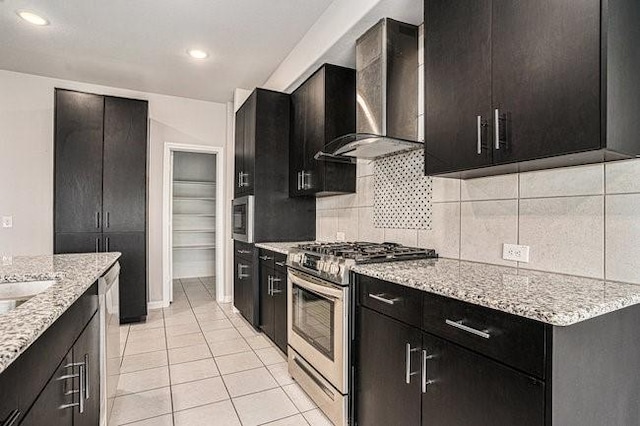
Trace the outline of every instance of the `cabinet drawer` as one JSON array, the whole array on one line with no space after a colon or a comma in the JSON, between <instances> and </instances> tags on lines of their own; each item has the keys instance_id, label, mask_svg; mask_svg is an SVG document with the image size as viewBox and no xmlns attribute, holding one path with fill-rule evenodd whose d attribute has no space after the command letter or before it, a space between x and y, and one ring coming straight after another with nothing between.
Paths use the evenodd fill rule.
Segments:
<instances>
[{"instance_id":1,"label":"cabinet drawer","mask_svg":"<svg viewBox=\"0 0 640 426\"><path fill-rule=\"evenodd\" d=\"M544 378L545 352L547 329L543 323L434 294L425 294L423 305L423 329L485 355L540 378Z\"/></svg>"},{"instance_id":2,"label":"cabinet drawer","mask_svg":"<svg viewBox=\"0 0 640 426\"><path fill-rule=\"evenodd\" d=\"M283 273L286 277L286 263L287 255L281 253L273 252L272 253L274 260L274 270L277 272Z\"/></svg>"},{"instance_id":3,"label":"cabinet drawer","mask_svg":"<svg viewBox=\"0 0 640 426\"><path fill-rule=\"evenodd\" d=\"M422 300L422 292L414 289L368 277L361 275L357 275L359 299L360 304L381 313L419 328L421 324Z\"/></svg>"},{"instance_id":4,"label":"cabinet drawer","mask_svg":"<svg viewBox=\"0 0 640 426\"><path fill-rule=\"evenodd\" d=\"M236 255L245 259L249 259L249 260L253 259L254 252L255 248L254 248L253 244L246 243L235 240L234 243L234 251Z\"/></svg>"},{"instance_id":5,"label":"cabinet drawer","mask_svg":"<svg viewBox=\"0 0 640 426\"><path fill-rule=\"evenodd\" d=\"M273 252L269 250L260 248L259 253L259 262L261 270L265 269L263 268L268 268L273 269L274 267L274 252Z\"/></svg>"}]
</instances>

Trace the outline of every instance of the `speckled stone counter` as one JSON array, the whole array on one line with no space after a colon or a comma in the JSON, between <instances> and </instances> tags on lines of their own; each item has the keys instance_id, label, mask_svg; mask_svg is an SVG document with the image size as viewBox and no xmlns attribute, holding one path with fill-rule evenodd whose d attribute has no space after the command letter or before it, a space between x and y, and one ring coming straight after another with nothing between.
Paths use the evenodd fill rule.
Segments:
<instances>
[{"instance_id":1,"label":"speckled stone counter","mask_svg":"<svg viewBox=\"0 0 640 426\"><path fill-rule=\"evenodd\" d=\"M26 256L14 257L11 263L0 264L0 286L6 283L27 281L56 280L52 286L14 309L0 316L0 374L23 352L81 296L88 288L116 262L121 253L109 253L76 254L41 256Z\"/></svg>"},{"instance_id":2,"label":"speckled stone counter","mask_svg":"<svg viewBox=\"0 0 640 426\"><path fill-rule=\"evenodd\" d=\"M357 265L353 268L354 272L387 281L532 319L558 326L567 326L632 305L640 303L640 285L606 281L581 277L543 272L449 259L409 261Z\"/></svg>"},{"instance_id":3,"label":"speckled stone counter","mask_svg":"<svg viewBox=\"0 0 640 426\"><path fill-rule=\"evenodd\" d=\"M273 251L279 253L284 254L288 254L290 249L295 247L301 244L307 244L312 242L272 242L256 243L255 246L261 248Z\"/></svg>"}]
</instances>

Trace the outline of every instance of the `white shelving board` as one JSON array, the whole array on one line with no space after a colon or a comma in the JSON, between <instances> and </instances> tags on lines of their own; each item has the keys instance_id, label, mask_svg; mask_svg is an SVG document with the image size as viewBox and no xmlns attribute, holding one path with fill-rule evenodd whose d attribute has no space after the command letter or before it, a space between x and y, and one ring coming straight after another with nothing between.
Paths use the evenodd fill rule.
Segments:
<instances>
[{"instance_id":1,"label":"white shelving board","mask_svg":"<svg viewBox=\"0 0 640 426\"><path fill-rule=\"evenodd\" d=\"M208 154L181 152L176 152L174 156L173 185L172 249L173 257L173 279L211 276L215 276L216 242L216 159L214 154Z\"/></svg>"}]
</instances>

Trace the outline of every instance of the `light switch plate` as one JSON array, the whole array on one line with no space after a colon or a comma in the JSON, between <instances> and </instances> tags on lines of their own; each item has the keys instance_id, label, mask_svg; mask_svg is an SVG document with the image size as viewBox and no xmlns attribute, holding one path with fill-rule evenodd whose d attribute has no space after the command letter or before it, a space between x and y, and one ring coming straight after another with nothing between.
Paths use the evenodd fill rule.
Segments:
<instances>
[{"instance_id":1,"label":"light switch plate","mask_svg":"<svg viewBox=\"0 0 640 426\"><path fill-rule=\"evenodd\" d=\"M336 240L339 241L345 241L346 237L345 232L339 232L339 230L336 234Z\"/></svg>"},{"instance_id":2,"label":"light switch plate","mask_svg":"<svg viewBox=\"0 0 640 426\"><path fill-rule=\"evenodd\" d=\"M13 226L13 216L3 216L2 219L2 227L5 228L12 228Z\"/></svg>"},{"instance_id":3,"label":"light switch plate","mask_svg":"<svg viewBox=\"0 0 640 426\"><path fill-rule=\"evenodd\" d=\"M529 257L530 247L525 245L507 244L503 244L503 259L527 263L529 262Z\"/></svg>"}]
</instances>

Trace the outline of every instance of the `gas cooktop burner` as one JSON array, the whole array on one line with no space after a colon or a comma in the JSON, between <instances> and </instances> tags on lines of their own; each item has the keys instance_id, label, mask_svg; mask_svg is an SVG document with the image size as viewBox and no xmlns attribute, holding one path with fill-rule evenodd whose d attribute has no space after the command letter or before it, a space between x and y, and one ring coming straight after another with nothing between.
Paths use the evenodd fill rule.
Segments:
<instances>
[{"instance_id":1,"label":"gas cooktop burner","mask_svg":"<svg viewBox=\"0 0 640 426\"><path fill-rule=\"evenodd\" d=\"M316 243L302 244L297 247L299 250L303 251L340 257L346 259L352 259L357 263L369 263L405 260L427 258L437 258L436 250L408 247L393 243L345 242L337 242L335 243Z\"/></svg>"}]
</instances>

